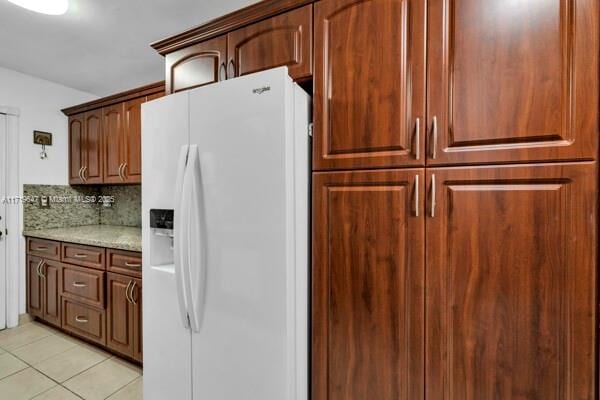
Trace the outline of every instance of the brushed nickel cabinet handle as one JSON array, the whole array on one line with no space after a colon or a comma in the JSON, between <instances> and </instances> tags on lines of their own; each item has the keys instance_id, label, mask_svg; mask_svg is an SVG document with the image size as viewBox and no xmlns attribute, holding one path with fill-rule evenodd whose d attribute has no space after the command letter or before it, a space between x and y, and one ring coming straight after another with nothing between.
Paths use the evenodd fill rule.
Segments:
<instances>
[{"instance_id":1,"label":"brushed nickel cabinet handle","mask_svg":"<svg viewBox=\"0 0 600 400\"><path fill-rule=\"evenodd\" d=\"M130 280L125 290L125 295L127 300L130 304L134 304L133 303L129 296L129 289L133 282L133 281Z\"/></svg>"},{"instance_id":2,"label":"brushed nickel cabinet handle","mask_svg":"<svg viewBox=\"0 0 600 400\"><path fill-rule=\"evenodd\" d=\"M48 247L40 246L41 247L37 247L36 246L35 251L47 251L48 249Z\"/></svg>"},{"instance_id":3,"label":"brushed nickel cabinet handle","mask_svg":"<svg viewBox=\"0 0 600 400\"><path fill-rule=\"evenodd\" d=\"M84 259L88 257L88 255L79 253L78 253L74 255L75 258Z\"/></svg>"},{"instance_id":4,"label":"brushed nickel cabinet handle","mask_svg":"<svg viewBox=\"0 0 600 400\"><path fill-rule=\"evenodd\" d=\"M129 296L133 305L137 305L137 301L135 300L133 296L134 290L136 286L137 283L134 281L133 280L133 284L130 289L130 296Z\"/></svg>"},{"instance_id":5,"label":"brushed nickel cabinet handle","mask_svg":"<svg viewBox=\"0 0 600 400\"><path fill-rule=\"evenodd\" d=\"M87 284L86 284L82 282L74 282L73 281L72 286L79 288L82 288L87 287Z\"/></svg>"},{"instance_id":6,"label":"brushed nickel cabinet handle","mask_svg":"<svg viewBox=\"0 0 600 400\"><path fill-rule=\"evenodd\" d=\"M126 161L123 165L122 172L124 182L125 181L127 180L127 174L126 169L127 171L128 164Z\"/></svg>"},{"instance_id":7,"label":"brushed nickel cabinet handle","mask_svg":"<svg viewBox=\"0 0 600 400\"><path fill-rule=\"evenodd\" d=\"M90 321L86 318L87 317L82 316L76 316L75 319L76 322L81 323L86 323Z\"/></svg>"},{"instance_id":8,"label":"brushed nickel cabinet handle","mask_svg":"<svg viewBox=\"0 0 600 400\"><path fill-rule=\"evenodd\" d=\"M84 181L82 174L83 168L85 167L80 167L78 174L79 177L82 182Z\"/></svg>"},{"instance_id":9,"label":"brushed nickel cabinet handle","mask_svg":"<svg viewBox=\"0 0 600 400\"><path fill-rule=\"evenodd\" d=\"M84 182L86 182L89 180L86 177L86 172L88 168L87 166L84 166L82 170L82 177Z\"/></svg>"},{"instance_id":10,"label":"brushed nickel cabinet handle","mask_svg":"<svg viewBox=\"0 0 600 400\"><path fill-rule=\"evenodd\" d=\"M437 155L437 151L438 131L438 125L437 116L434 116L432 120L432 150L431 155L432 159L436 159Z\"/></svg>"},{"instance_id":11,"label":"brushed nickel cabinet handle","mask_svg":"<svg viewBox=\"0 0 600 400\"><path fill-rule=\"evenodd\" d=\"M42 278L46 278L46 276L44 272L44 268L46 265L46 261L44 260L42 260L42 263L40 267L40 274Z\"/></svg>"},{"instance_id":12,"label":"brushed nickel cabinet handle","mask_svg":"<svg viewBox=\"0 0 600 400\"><path fill-rule=\"evenodd\" d=\"M219 68L219 80L222 81L227 79L227 69L226 62L222 62Z\"/></svg>"},{"instance_id":13,"label":"brushed nickel cabinet handle","mask_svg":"<svg viewBox=\"0 0 600 400\"><path fill-rule=\"evenodd\" d=\"M125 266L130 267L141 267L142 265L138 263L133 263L125 262Z\"/></svg>"},{"instance_id":14,"label":"brushed nickel cabinet handle","mask_svg":"<svg viewBox=\"0 0 600 400\"><path fill-rule=\"evenodd\" d=\"M233 78L234 78L236 73L235 68L235 63L233 59L231 59L229 63L228 70L228 79Z\"/></svg>"},{"instance_id":15,"label":"brushed nickel cabinet handle","mask_svg":"<svg viewBox=\"0 0 600 400\"><path fill-rule=\"evenodd\" d=\"M419 175L415 175L414 192L414 198L415 204L414 202L415 212L415 217L419 217L419 180L420 176Z\"/></svg>"},{"instance_id":16,"label":"brushed nickel cabinet handle","mask_svg":"<svg viewBox=\"0 0 600 400\"><path fill-rule=\"evenodd\" d=\"M431 210L430 214L433 219L435 217L436 199L436 181L435 174L432 174L431 181Z\"/></svg>"},{"instance_id":17,"label":"brushed nickel cabinet handle","mask_svg":"<svg viewBox=\"0 0 600 400\"><path fill-rule=\"evenodd\" d=\"M124 181L124 178L122 172L124 164L122 163L121 163L118 170L118 174L121 181Z\"/></svg>"},{"instance_id":18,"label":"brushed nickel cabinet handle","mask_svg":"<svg viewBox=\"0 0 600 400\"><path fill-rule=\"evenodd\" d=\"M415 159L418 160L420 159L420 118L417 118L415 122Z\"/></svg>"}]
</instances>

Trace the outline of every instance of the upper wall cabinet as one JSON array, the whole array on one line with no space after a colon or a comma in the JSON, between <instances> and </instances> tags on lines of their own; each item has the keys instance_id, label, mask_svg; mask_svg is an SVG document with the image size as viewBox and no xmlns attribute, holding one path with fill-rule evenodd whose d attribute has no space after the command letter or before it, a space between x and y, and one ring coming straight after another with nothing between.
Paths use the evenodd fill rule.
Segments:
<instances>
[{"instance_id":1,"label":"upper wall cabinet","mask_svg":"<svg viewBox=\"0 0 600 400\"><path fill-rule=\"evenodd\" d=\"M317 169L341 169L391 167L425 164L425 44L424 39L425 19L424 0L324 0L314 4L315 34L314 114L314 143L313 166Z\"/></svg>"},{"instance_id":2,"label":"upper wall cabinet","mask_svg":"<svg viewBox=\"0 0 600 400\"><path fill-rule=\"evenodd\" d=\"M241 76L280 66L287 66L291 77L298 80L312 76L312 4L298 9L234 31L227 35L228 47L228 77Z\"/></svg>"},{"instance_id":3,"label":"upper wall cabinet","mask_svg":"<svg viewBox=\"0 0 600 400\"><path fill-rule=\"evenodd\" d=\"M429 139L428 164L486 163L578 159L592 159L597 154L598 134L598 78L599 30L598 26L599 2L595 0L553 0L508 2L504 0L429 0L428 50L429 104L428 113Z\"/></svg>"},{"instance_id":4,"label":"upper wall cabinet","mask_svg":"<svg viewBox=\"0 0 600 400\"><path fill-rule=\"evenodd\" d=\"M226 16L232 20L214 22L214 28L200 27L200 38L194 37L194 30L153 45L158 50L165 56L166 68L166 93L173 93L280 66L287 66L291 77L297 80L309 79L312 74L312 32L313 6L307 1L297 0L278 3L272 0L258 3L259 10L241 9L249 15L236 17ZM215 37L215 32L223 33Z\"/></svg>"},{"instance_id":5,"label":"upper wall cabinet","mask_svg":"<svg viewBox=\"0 0 600 400\"><path fill-rule=\"evenodd\" d=\"M227 36L221 36L174 52L166 55L166 89L167 93L173 93L217 82L226 78Z\"/></svg>"},{"instance_id":6,"label":"upper wall cabinet","mask_svg":"<svg viewBox=\"0 0 600 400\"><path fill-rule=\"evenodd\" d=\"M101 110L95 110L82 113L76 114L69 117L69 184L93 184L102 183L103 160L102 159L102 116Z\"/></svg>"},{"instance_id":7,"label":"upper wall cabinet","mask_svg":"<svg viewBox=\"0 0 600 400\"><path fill-rule=\"evenodd\" d=\"M88 184L114 184L141 183L141 104L164 95L164 83L161 82L63 110L65 114L69 116L69 183L73 185Z\"/></svg>"}]
</instances>

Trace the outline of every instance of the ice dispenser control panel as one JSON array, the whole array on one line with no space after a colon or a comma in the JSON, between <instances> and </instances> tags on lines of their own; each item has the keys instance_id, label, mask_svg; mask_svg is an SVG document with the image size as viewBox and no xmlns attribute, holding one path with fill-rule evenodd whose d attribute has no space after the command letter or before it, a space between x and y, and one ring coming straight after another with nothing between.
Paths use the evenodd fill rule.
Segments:
<instances>
[{"instance_id":1,"label":"ice dispenser control panel","mask_svg":"<svg viewBox=\"0 0 600 400\"><path fill-rule=\"evenodd\" d=\"M152 233L150 237L151 245L151 265L163 265L172 264L174 259L173 254L173 241L174 236L173 232L174 220L174 210L164 209L150 209L150 227Z\"/></svg>"}]
</instances>

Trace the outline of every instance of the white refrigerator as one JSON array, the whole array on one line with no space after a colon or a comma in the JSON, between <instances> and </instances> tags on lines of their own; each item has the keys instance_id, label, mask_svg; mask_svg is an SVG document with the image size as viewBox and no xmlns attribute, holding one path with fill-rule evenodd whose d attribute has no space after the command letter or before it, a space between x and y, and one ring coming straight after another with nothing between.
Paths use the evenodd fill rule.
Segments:
<instances>
[{"instance_id":1,"label":"white refrigerator","mask_svg":"<svg viewBox=\"0 0 600 400\"><path fill-rule=\"evenodd\" d=\"M288 76L287 68L283 67L163 97L142 105L143 302L144 400L306 400L308 396L308 214L309 188L309 96Z\"/></svg>"}]
</instances>

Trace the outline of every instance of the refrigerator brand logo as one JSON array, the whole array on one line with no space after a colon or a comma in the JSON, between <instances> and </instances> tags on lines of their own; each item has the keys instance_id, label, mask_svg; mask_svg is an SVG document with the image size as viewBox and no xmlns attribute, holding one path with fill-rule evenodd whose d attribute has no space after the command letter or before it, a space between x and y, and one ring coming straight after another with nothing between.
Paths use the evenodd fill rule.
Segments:
<instances>
[{"instance_id":1,"label":"refrigerator brand logo","mask_svg":"<svg viewBox=\"0 0 600 400\"><path fill-rule=\"evenodd\" d=\"M263 93L271 90L270 86L264 86L264 87L253 89L253 93L256 94L261 94Z\"/></svg>"}]
</instances>

